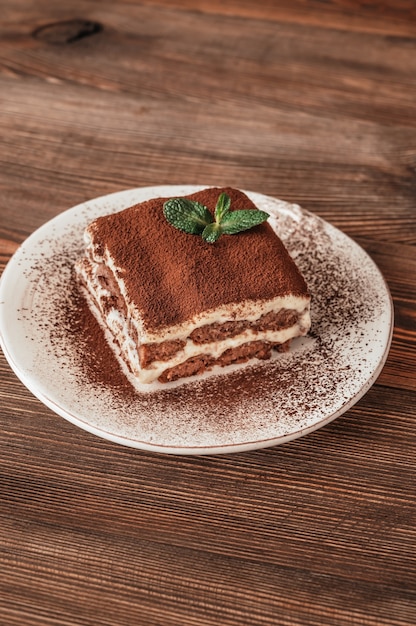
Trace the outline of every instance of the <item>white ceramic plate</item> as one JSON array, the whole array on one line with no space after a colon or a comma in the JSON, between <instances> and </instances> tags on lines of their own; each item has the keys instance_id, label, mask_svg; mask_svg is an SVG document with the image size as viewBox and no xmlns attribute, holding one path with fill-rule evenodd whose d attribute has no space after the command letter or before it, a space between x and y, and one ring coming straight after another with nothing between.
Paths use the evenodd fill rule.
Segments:
<instances>
[{"instance_id":1,"label":"white ceramic plate","mask_svg":"<svg viewBox=\"0 0 416 626\"><path fill-rule=\"evenodd\" d=\"M194 186L164 186L128 190L89 201L64 212L33 233L18 250L8 264L0 282L0 336L2 348L13 370L32 393L55 412L78 426L99 436L121 444L158 452L182 454L208 454L243 451L280 444L316 430L340 415L361 398L374 382L382 369L390 346L393 322L393 306L385 281L369 256L347 236L319 218L293 205L256 193L246 192L257 205L270 213L272 226L283 240L306 279L312 295L312 333L308 338L295 341L289 353L278 355L269 361L235 367L229 372L192 380L180 386L160 387L149 393L133 391L120 373L118 365L114 360L114 377L103 376L100 360L113 358L110 352L104 357L85 332L85 323L90 321L75 289L72 277L72 264L83 253L83 229L92 219L156 196L171 197L185 195L203 188Z\"/></svg>"}]
</instances>

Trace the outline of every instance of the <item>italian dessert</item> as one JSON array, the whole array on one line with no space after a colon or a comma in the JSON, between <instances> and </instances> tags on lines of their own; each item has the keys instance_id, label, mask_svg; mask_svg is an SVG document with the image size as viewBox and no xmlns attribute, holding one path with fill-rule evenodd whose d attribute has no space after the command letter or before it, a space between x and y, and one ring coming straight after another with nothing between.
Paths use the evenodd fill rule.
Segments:
<instances>
[{"instance_id":1,"label":"italian dessert","mask_svg":"<svg viewBox=\"0 0 416 626\"><path fill-rule=\"evenodd\" d=\"M292 338L306 335L310 327L310 297L304 280L283 244L266 220L267 216L242 192L231 188L208 188L180 199L156 198L95 220L85 230L86 255L76 263L76 276L90 307L103 329L112 348L129 377L141 384L166 383L205 372L218 365L223 367L253 359L269 359L273 350L287 351Z\"/></svg>"}]
</instances>

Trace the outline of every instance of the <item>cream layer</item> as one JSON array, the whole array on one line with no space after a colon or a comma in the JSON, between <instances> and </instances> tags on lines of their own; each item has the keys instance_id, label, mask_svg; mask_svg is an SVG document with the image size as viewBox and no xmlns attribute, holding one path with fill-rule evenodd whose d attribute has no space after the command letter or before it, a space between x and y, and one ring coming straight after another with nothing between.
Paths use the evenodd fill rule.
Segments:
<instances>
[{"instance_id":1,"label":"cream layer","mask_svg":"<svg viewBox=\"0 0 416 626\"><path fill-rule=\"evenodd\" d=\"M97 277L98 265L93 262L90 266L91 273L87 272L83 264L77 264L76 268L87 293L91 310L103 327L110 331L117 343L122 357L126 362L140 383L148 384L158 379L163 372L183 363L190 358L202 355L208 355L216 359L229 349L238 347L250 341L265 341L274 344L280 344L299 336L306 335L310 327L309 299L292 296L282 297L267 301L241 303L220 308L203 315L197 316L187 323L171 327L163 334L146 333L137 310L127 303L128 317L114 307L108 309L108 300L113 294L101 284ZM219 341L201 344L194 343L189 337L192 331L202 326L230 321L246 320L254 323L263 315L273 311L277 313L282 309L296 310L298 314L298 322L291 327L280 330L255 331L248 329L232 337ZM140 364L138 347L131 334L131 325L135 326L140 344L169 341L178 339L185 342L185 346L168 360L154 361L144 368ZM121 293L125 298L121 285L122 281L117 279ZM107 306L101 306L104 301ZM114 265L112 271L115 276Z\"/></svg>"}]
</instances>

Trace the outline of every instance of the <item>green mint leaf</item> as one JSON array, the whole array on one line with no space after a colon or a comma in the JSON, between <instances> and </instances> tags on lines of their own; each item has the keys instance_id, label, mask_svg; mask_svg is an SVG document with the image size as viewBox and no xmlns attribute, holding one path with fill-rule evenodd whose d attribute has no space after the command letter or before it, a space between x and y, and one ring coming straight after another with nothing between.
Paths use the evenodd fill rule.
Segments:
<instances>
[{"instance_id":1,"label":"green mint leaf","mask_svg":"<svg viewBox=\"0 0 416 626\"><path fill-rule=\"evenodd\" d=\"M229 212L231 204L231 200L229 196L224 192L220 194L217 202L215 210L215 220L218 224L224 219L225 215Z\"/></svg>"},{"instance_id":2,"label":"green mint leaf","mask_svg":"<svg viewBox=\"0 0 416 626\"><path fill-rule=\"evenodd\" d=\"M253 227L267 220L270 215L266 212L255 209L231 211L231 198L224 192L218 196L215 211L215 221L207 207L196 201L185 198L173 198L166 201L163 206L163 212L168 222L176 228L190 234L202 235L203 240L209 243L215 243L222 234L235 234Z\"/></svg>"},{"instance_id":3,"label":"green mint leaf","mask_svg":"<svg viewBox=\"0 0 416 626\"><path fill-rule=\"evenodd\" d=\"M222 234L222 227L218 223L214 222L207 225L204 229L202 233L202 238L208 243L215 243Z\"/></svg>"},{"instance_id":4,"label":"green mint leaf","mask_svg":"<svg viewBox=\"0 0 416 626\"><path fill-rule=\"evenodd\" d=\"M238 210L227 213L224 220L220 224L222 233L227 234L234 234L251 228L267 220L270 215L266 212L252 209L254 210Z\"/></svg>"},{"instance_id":5,"label":"green mint leaf","mask_svg":"<svg viewBox=\"0 0 416 626\"><path fill-rule=\"evenodd\" d=\"M163 210L165 216L168 222L176 228L190 234L202 234L205 227L213 221L212 215L205 206L195 201L190 200L186 198L175 198L169 200L164 203Z\"/></svg>"}]
</instances>

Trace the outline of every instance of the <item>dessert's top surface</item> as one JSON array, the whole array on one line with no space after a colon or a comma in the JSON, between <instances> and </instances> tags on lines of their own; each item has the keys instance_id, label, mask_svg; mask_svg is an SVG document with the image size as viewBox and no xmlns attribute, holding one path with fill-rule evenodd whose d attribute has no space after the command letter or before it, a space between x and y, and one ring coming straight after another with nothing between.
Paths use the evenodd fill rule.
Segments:
<instances>
[{"instance_id":1,"label":"dessert's top surface","mask_svg":"<svg viewBox=\"0 0 416 626\"><path fill-rule=\"evenodd\" d=\"M178 230L167 221L163 213L163 205L167 198L155 198L111 215L99 218L87 228L95 249L102 252L106 249L124 282L129 300L137 307L147 328L156 331L165 327L182 323L199 314L227 304L270 299L281 296L291 295L304 297L308 295L306 284L284 246L269 224L265 223L235 235L224 235L214 244L205 242L200 236L188 234ZM213 213L220 193L225 192L231 197L231 210L257 208L242 191L230 188L210 188L187 196L205 205Z\"/></svg>"}]
</instances>

